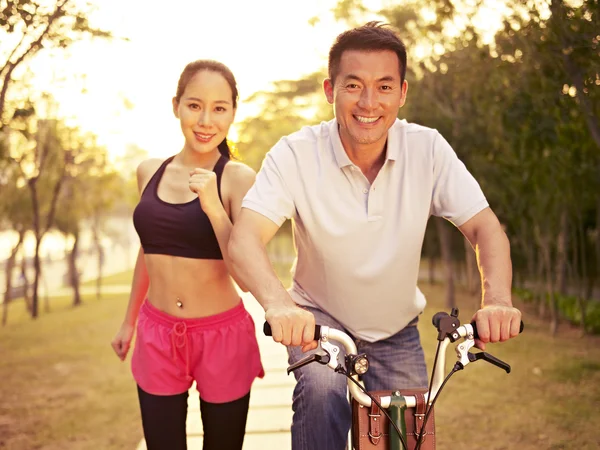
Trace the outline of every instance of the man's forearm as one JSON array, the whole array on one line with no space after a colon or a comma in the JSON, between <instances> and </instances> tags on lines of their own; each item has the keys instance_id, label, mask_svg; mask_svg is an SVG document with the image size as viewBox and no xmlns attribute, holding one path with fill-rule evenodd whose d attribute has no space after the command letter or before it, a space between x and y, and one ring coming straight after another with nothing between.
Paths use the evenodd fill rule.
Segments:
<instances>
[{"instance_id":1,"label":"man's forearm","mask_svg":"<svg viewBox=\"0 0 600 450\"><path fill-rule=\"evenodd\" d=\"M512 278L512 265L510 255L510 243L505 233L499 225L498 227L484 228L478 231L475 246L482 285L482 306L499 305L512 306L511 294Z\"/></svg>"},{"instance_id":2,"label":"man's forearm","mask_svg":"<svg viewBox=\"0 0 600 450\"><path fill-rule=\"evenodd\" d=\"M233 269L239 279L248 289L262 306L265 310L271 307L287 303L293 303L289 295L274 271L266 251L264 244L257 238L248 234L237 233L234 231L231 236L228 248Z\"/></svg>"}]
</instances>

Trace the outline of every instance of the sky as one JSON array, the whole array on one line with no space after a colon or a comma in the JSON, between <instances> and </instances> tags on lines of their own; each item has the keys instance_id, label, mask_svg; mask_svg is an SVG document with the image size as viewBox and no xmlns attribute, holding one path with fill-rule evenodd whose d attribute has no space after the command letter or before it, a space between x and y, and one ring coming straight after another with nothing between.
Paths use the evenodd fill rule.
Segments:
<instances>
[{"instance_id":1,"label":"sky","mask_svg":"<svg viewBox=\"0 0 600 450\"><path fill-rule=\"evenodd\" d=\"M305 0L297 1L275 0L226 0L214 1L172 0L168 2L132 0L97 0L98 9L90 18L93 25L109 30L116 36L127 37L127 41L117 38L110 41L97 40L80 42L67 51L56 51L39 55L30 66L36 77L36 88L48 89L60 104L61 113L86 130L94 132L112 155L122 154L128 144L134 143L155 157L166 157L179 151L183 142L178 121L173 116L171 102L180 73L188 62L205 58L216 59L230 67L237 79L240 98L236 122L256 112L252 105L243 101L255 91L269 89L271 82L282 79L295 79L326 66L327 52L336 35L344 29L344 25L334 21L330 11L336 0ZM315 27L309 25L309 19L318 15L321 20ZM236 134L233 128L230 136L235 140Z\"/></svg>"}]
</instances>

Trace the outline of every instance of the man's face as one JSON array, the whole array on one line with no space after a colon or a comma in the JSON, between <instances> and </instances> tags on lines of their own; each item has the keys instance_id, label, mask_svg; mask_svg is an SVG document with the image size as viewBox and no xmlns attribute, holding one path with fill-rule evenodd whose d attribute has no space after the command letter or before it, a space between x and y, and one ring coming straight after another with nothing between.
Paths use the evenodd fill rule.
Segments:
<instances>
[{"instance_id":1,"label":"man's face","mask_svg":"<svg viewBox=\"0 0 600 450\"><path fill-rule=\"evenodd\" d=\"M375 51L349 50L342 54L337 75L334 83L328 78L324 83L324 89L328 102L334 105L334 111L339 127L341 141L347 150L373 144L384 144L387 137L387 132L396 120L399 108L404 105L407 89L407 81L401 82L398 56L395 52L387 50Z\"/></svg>"}]
</instances>

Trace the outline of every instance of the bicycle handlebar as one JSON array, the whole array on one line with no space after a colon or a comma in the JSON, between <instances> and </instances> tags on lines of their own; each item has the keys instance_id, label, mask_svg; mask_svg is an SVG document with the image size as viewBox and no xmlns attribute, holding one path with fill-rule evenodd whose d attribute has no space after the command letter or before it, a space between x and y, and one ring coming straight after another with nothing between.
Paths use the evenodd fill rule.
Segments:
<instances>
[{"instance_id":1,"label":"bicycle handlebar","mask_svg":"<svg viewBox=\"0 0 600 450\"><path fill-rule=\"evenodd\" d=\"M270 324L266 321L263 326L263 331L266 336L272 336L272 330ZM321 325L315 325L315 327L314 340L320 341L321 337Z\"/></svg>"},{"instance_id":2,"label":"bicycle handlebar","mask_svg":"<svg viewBox=\"0 0 600 450\"><path fill-rule=\"evenodd\" d=\"M426 402L430 402L435 398L443 383L446 376L445 370L446 362L446 353L448 345L460 338L465 338L469 339L472 347L474 340L478 338L477 329L475 323L468 323L457 327L452 334L452 340L448 335L438 343L440 345L434 372L430 391L424 394ZM315 325L315 340L326 342L334 341L340 343L344 348L346 354L357 355L357 348L353 339L343 331L325 326ZM348 388L351 396L360 404L367 407L371 407L371 398L366 394L354 383L348 379ZM407 407L416 407L416 396L406 396L405 399ZM391 402L391 396L386 396L380 398L380 403L383 408L389 407ZM438 326L441 318L449 315L445 313L437 313L433 318L434 325ZM263 328L264 334L268 336L272 336L272 330L269 324L265 322ZM463 352L467 352L470 347L465 347L461 344L459 347ZM351 377L358 383L363 385L356 374ZM524 325L521 320L520 328L520 332L523 332ZM469 361L461 361L465 366ZM506 365L508 369L507 372L510 372L510 366Z\"/></svg>"}]
</instances>

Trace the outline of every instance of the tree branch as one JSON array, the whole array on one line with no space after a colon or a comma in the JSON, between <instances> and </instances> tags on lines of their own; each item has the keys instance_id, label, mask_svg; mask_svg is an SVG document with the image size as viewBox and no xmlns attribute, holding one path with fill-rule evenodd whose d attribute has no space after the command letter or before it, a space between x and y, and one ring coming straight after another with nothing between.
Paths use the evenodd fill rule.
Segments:
<instances>
[{"instance_id":1,"label":"tree branch","mask_svg":"<svg viewBox=\"0 0 600 450\"><path fill-rule=\"evenodd\" d=\"M54 21L59 18L62 13L62 11L65 6L70 0L64 0L57 5L53 13L48 17L48 21L45 28L37 39L30 44L30 45L18 59L12 64L8 59L7 63L10 67L4 79L2 90L0 93L0 123L2 120L2 115L3 115L7 89L10 82L12 73L17 66L30 54L41 48L43 39L47 36Z\"/></svg>"}]
</instances>

